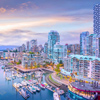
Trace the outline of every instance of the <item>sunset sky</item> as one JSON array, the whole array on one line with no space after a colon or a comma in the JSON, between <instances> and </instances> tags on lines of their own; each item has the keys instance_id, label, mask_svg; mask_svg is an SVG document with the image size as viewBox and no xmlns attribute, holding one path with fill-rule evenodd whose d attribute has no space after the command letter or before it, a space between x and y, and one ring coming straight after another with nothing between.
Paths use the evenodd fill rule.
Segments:
<instances>
[{"instance_id":1,"label":"sunset sky","mask_svg":"<svg viewBox=\"0 0 100 100\"><path fill-rule=\"evenodd\" d=\"M61 44L69 43L67 44L74 43L79 43L79 36L81 32L85 31L89 31L91 35L92 32L93 34L93 6L98 3L100 3L100 0L0 0L0 45L20 45L23 43L27 43L25 42L32 39L36 39L38 40L38 44L40 44L44 45L48 38L48 32L49 34L50 30L54 30L58 31L61 37Z\"/></svg>"}]
</instances>

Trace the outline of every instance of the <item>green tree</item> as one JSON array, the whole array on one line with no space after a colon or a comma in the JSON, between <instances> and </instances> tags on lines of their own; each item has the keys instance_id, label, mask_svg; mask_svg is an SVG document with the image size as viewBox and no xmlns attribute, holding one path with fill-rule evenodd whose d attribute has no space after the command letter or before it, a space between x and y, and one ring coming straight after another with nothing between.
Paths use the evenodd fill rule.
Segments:
<instances>
[{"instance_id":1,"label":"green tree","mask_svg":"<svg viewBox=\"0 0 100 100\"><path fill-rule=\"evenodd\" d=\"M55 70L58 74L60 71L60 64L57 64Z\"/></svg>"},{"instance_id":2,"label":"green tree","mask_svg":"<svg viewBox=\"0 0 100 100\"><path fill-rule=\"evenodd\" d=\"M19 65L21 63L18 62L15 64Z\"/></svg>"},{"instance_id":3,"label":"green tree","mask_svg":"<svg viewBox=\"0 0 100 100\"><path fill-rule=\"evenodd\" d=\"M22 51L25 52L25 51L26 50Z\"/></svg>"},{"instance_id":4,"label":"green tree","mask_svg":"<svg viewBox=\"0 0 100 100\"><path fill-rule=\"evenodd\" d=\"M40 68L40 64L37 64L37 68Z\"/></svg>"},{"instance_id":5,"label":"green tree","mask_svg":"<svg viewBox=\"0 0 100 100\"><path fill-rule=\"evenodd\" d=\"M21 60L19 60L19 64L21 64Z\"/></svg>"},{"instance_id":6,"label":"green tree","mask_svg":"<svg viewBox=\"0 0 100 100\"><path fill-rule=\"evenodd\" d=\"M33 52L29 52L29 54L36 54Z\"/></svg>"},{"instance_id":7,"label":"green tree","mask_svg":"<svg viewBox=\"0 0 100 100\"><path fill-rule=\"evenodd\" d=\"M62 64L63 64L62 60L61 59L59 63Z\"/></svg>"}]
</instances>

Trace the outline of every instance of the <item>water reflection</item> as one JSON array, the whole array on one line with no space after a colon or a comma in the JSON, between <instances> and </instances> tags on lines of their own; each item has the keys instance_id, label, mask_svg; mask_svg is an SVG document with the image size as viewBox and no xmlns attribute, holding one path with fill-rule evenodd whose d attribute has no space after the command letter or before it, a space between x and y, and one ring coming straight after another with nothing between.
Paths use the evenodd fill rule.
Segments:
<instances>
[{"instance_id":1,"label":"water reflection","mask_svg":"<svg viewBox=\"0 0 100 100\"><path fill-rule=\"evenodd\" d=\"M0 66L0 100L24 100L24 99L15 89L12 85L13 83L18 82L16 83L23 81L25 78L18 78L16 77L13 81L11 78L11 81L7 81L5 77L7 76L11 76L12 74L11 70L10 72L6 72L2 69L1 68ZM50 91L46 89L44 90L39 91L41 92L36 92L36 95L34 92L33 94L29 93L30 94L30 98L27 99L30 100L53 100L53 93ZM26 78L27 79L25 80L34 79L34 75L29 76L29 74ZM44 83L45 81L45 75L47 74L44 74L42 80ZM61 100L66 100L63 95L62 97L61 95Z\"/></svg>"}]
</instances>

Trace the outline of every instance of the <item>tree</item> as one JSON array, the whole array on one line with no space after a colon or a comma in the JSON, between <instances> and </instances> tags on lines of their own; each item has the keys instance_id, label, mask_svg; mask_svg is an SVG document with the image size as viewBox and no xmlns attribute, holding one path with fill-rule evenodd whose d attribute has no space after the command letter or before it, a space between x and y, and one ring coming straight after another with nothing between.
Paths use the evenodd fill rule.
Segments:
<instances>
[{"instance_id":1,"label":"tree","mask_svg":"<svg viewBox=\"0 0 100 100\"><path fill-rule=\"evenodd\" d=\"M40 64L37 64L37 68L40 68Z\"/></svg>"},{"instance_id":2,"label":"tree","mask_svg":"<svg viewBox=\"0 0 100 100\"><path fill-rule=\"evenodd\" d=\"M63 64L62 60L61 59L59 63L62 64Z\"/></svg>"},{"instance_id":3,"label":"tree","mask_svg":"<svg viewBox=\"0 0 100 100\"><path fill-rule=\"evenodd\" d=\"M55 70L56 72L60 72L60 64L57 64Z\"/></svg>"},{"instance_id":4,"label":"tree","mask_svg":"<svg viewBox=\"0 0 100 100\"><path fill-rule=\"evenodd\" d=\"M46 68L47 68L47 64L44 64L43 67Z\"/></svg>"},{"instance_id":5,"label":"tree","mask_svg":"<svg viewBox=\"0 0 100 100\"><path fill-rule=\"evenodd\" d=\"M37 64L38 63L34 62L34 67L37 68Z\"/></svg>"},{"instance_id":6,"label":"tree","mask_svg":"<svg viewBox=\"0 0 100 100\"><path fill-rule=\"evenodd\" d=\"M47 62L45 63L48 65L51 63Z\"/></svg>"},{"instance_id":7,"label":"tree","mask_svg":"<svg viewBox=\"0 0 100 100\"><path fill-rule=\"evenodd\" d=\"M18 65L21 63L17 62L15 63Z\"/></svg>"},{"instance_id":8,"label":"tree","mask_svg":"<svg viewBox=\"0 0 100 100\"><path fill-rule=\"evenodd\" d=\"M33 67L33 63L31 61L30 68L31 70Z\"/></svg>"},{"instance_id":9,"label":"tree","mask_svg":"<svg viewBox=\"0 0 100 100\"><path fill-rule=\"evenodd\" d=\"M25 51L26 50L22 51L25 52Z\"/></svg>"},{"instance_id":10,"label":"tree","mask_svg":"<svg viewBox=\"0 0 100 100\"><path fill-rule=\"evenodd\" d=\"M19 64L21 64L21 60L19 60Z\"/></svg>"},{"instance_id":11,"label":"tree","mask_svg":"<svg viewBox=\"0 0 100 100\"><path fill-rule=\"evenodd\" d=\"M70 76L69 82L72 82L72 77Z\"/></svg>"},{"instance_id":12,"label":"tree","mask_svg":"<svg viewBox=\"0 0 100 100\"><path fill-rule=\"evenodd\" d=\"M33 52L29 52L29 54L36 54Z\"/></svg>"},{"instance_id":13,"label":"tree","mask_svg":"<svg viewBox=\"0 0 100 100\"><path fill-rule=\"evenodd\" d=\"M26 65L25 63L25 69L29 68L28 67L27 63Z\"/></svg>"},{"instance_id":14,"label":"tree","mask_svg":"<svg viewBox=\"0 0 100 100\"><path fill-rule=\"evenodd\" d=\"M17 49L15 50L12 51L14 52L18 52Z\"/></svg>"}]
</instances>

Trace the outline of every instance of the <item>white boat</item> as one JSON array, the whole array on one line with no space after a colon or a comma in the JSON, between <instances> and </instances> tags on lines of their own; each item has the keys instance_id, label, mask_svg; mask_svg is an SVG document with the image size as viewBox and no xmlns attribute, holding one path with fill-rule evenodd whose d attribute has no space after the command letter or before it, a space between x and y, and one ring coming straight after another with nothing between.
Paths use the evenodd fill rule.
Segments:
<instances>
[{"instance_id":1,"label":"white boat","mask_svg":"<svg viewBox=\"0 0 100 100\"><path fill-rule=\"evenodd\" d=\"M11 78L10 77L6 77L6 80L11 81Z\"/></svg>"},{"instance_id":2,"label":"white boat","mask_svg":"<svg viewBox=\"0 0 100 100\"><path fill-rule=\"evenodd\" d=\"M17 87L17 83L15 83L12 85L16 88Z\"/></svg>"},{"instance_id":3,"label":"white boat","mask_svg":"<svg viewBox=\"0 0 100 100\"><path fill-rule=\"evenodd\" d=\"M60 100L60 98L57 92L54 92L53 95L54 100Z\"/></svg>"},{"instance_id":4,"label":"white boat","mask_svg":"<svg viewBox=\"0 0 100 100\"><path fill-rule=\"evenodd\" d=\"M36 86L31 86L37 90L35 91L41 91L39 90L41 89Z\"/></svg>"},{"instance_id":5,"label":"white boat","mask_svg":"<svg viewBox=\"0 0 100 100\"><path fill-rule=\"evenodd\" d=\"M24 86L20 83L16 84L20 87Z\"/></svg>"},{"instance_id":6,"label":"white boat","mask_svg":"<svg viewBox=\"0 0 100 100\"><path fill-rule=\"evenodd\" d=\"M37 80L34 80L31 82L36 83L37 83Z\"/></svg>"},{"instance_id":7,"label":"white boat","mask_svg":"<svg viewBox=\"0 0 100 100\"><path fill-rule=\"evenodd\" d=\"M22 81L21 84L25 86L28 84L24 81Z\"/></svg>"},{"instance_id":8,"label":"white boat","mask_svg":"<svg viewBox=\"0 0 100 100\"><path fill-rule=\"evenodd\" d=\"M63 90L59 90L56 92L60 95L64 94L64 91Z\"/></svg>"},{"instance_id":9,"label":"white boat","mask_svg":"<svg viewBox=\"0 0 100 100\"><path fill-rule=\"evenodd\" d=\"M41 77L42 73L40 71L36 71L38 72L35 72L35 77L37 78Z\"/></svg>"},{"instance_id":10,"label":"white boat","mask_svg":"<svg viewBox=\"0 0 100 100\"><path fill-rule=\"evenodd\" d=\"M20 78L23 76L19 74L18 75L17 73L17 77Z\"/></svg>"},{"instance_id":11,"label":"white boat","mask_svg":"<svg viewBox=\"0 0 100 100\"><path fill-rule=\"evenodd\" d=\"M24 74L21 76L25 77L28 75Z\"/></svg>"}]
</instances>

